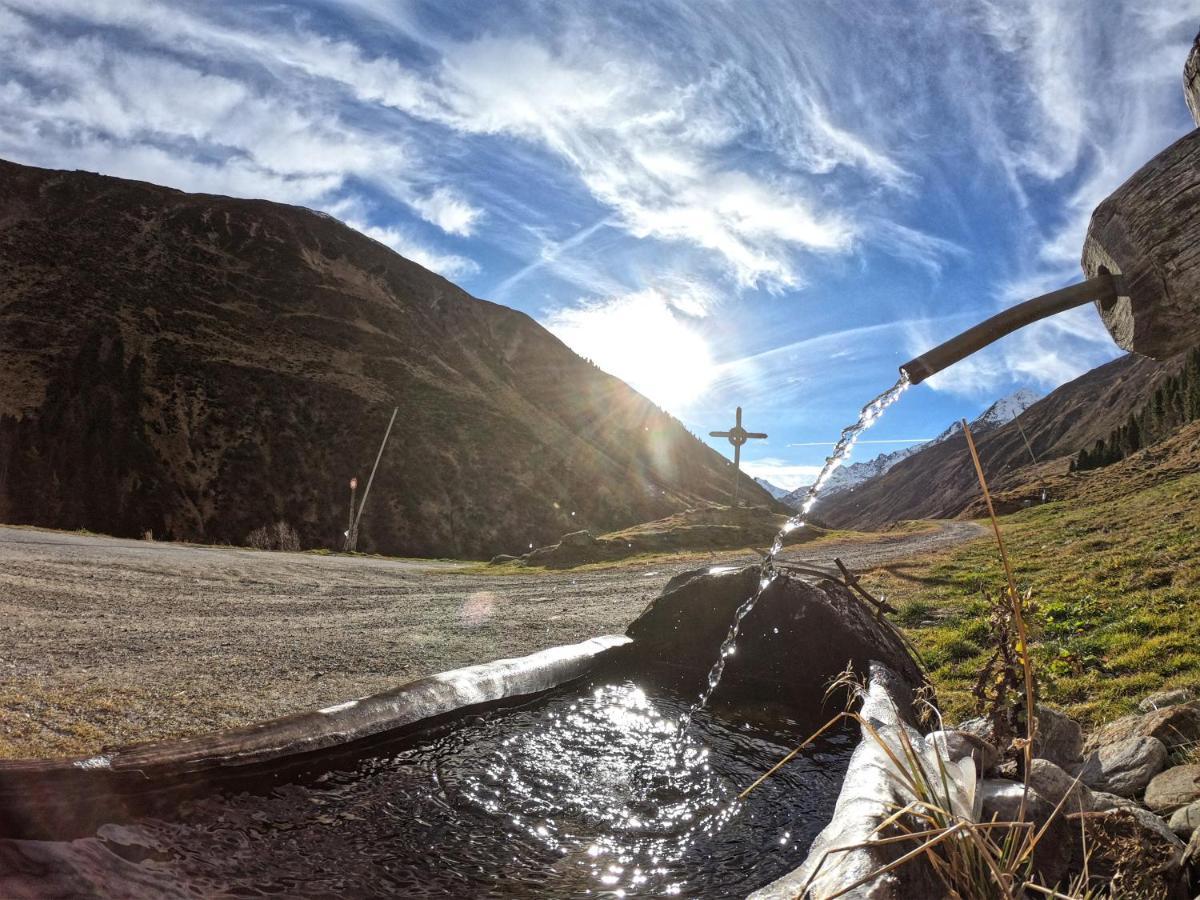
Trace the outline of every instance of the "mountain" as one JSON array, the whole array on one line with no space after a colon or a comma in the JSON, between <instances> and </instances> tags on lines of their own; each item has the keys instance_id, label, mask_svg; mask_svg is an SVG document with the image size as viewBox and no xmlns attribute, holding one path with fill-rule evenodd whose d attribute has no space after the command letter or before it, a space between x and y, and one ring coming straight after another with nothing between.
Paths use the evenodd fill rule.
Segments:
<instances>
[{"instance_id":1,"label":"mountain","mask_svg":"<svg viewBox=\"0 0 1200 900\"><path fill-rule=\"evenodd\" d=\"M394 406L399 413L362 519L360 549L394 554L483 557L551 542L570 529L609 531L729 496L729 463L627 385L585 361L525 314L469 296L456 286L326 215L271 202L202 195L88 173L48 171L0 161L0 521L240 545L253 528L284 519L297 529L305 546L336 546L348 523L350 476L360 477L360 495ZM773 505L771 497L747 478L742 494L751 503Z\"/></svg>"},{"instance_id":2,"label":"mountain","mask_svg":"<svg viewBox=\"0 0 1200 900\"><path fill-rule=\"evenodd\" d=\"M961 423L955 422L933 440L877 456L870 460L840 467L830 477L823 489L821 502L823 510L831 497L841 492L857 489L861 485L885 474L901 461L927 448L940 443L961 432ZM1039 397L1033 391L1023 388L991 405L970 424L973 435L978 436L1012 420L1036 401ZM809 486L804 486L781 498L784 504L797 509L806 497Z\"/></svg>"},{"instance_id":3,"label":"mountain","mask_svg":"<svg viewBox=\"0 0 1200 900\"><path fill-rule=\"evenodd\" d=\"M755 477L754 481L774 498L780 500L788 495L788 491L773 484L767 480L759 477Z\"/></svg>"},{"instance_id":4,"label":"mountain","mask_svg":"<svg viewBox=\"0 0 1200 900\"><path fill-rule=\"evenodd\" d=\"M1092 370L1028 406L1017 419L997 424L1015 408L1009 397L980 416L982 428L971 428L990 487L1000 493L1037 478L1051 460L1059 460L1058 468L1065 470L1068 458L1106 436L1152 396L1158 381L1182 366L1182 356L1161 362L1130 354ZM835 527L874 528L902 519L956 517L979 495L978 481L960 428L952 428L881 475L859 485L854 491L828 496L820 506L821 520Z\"/></svg>"}]
</instances>

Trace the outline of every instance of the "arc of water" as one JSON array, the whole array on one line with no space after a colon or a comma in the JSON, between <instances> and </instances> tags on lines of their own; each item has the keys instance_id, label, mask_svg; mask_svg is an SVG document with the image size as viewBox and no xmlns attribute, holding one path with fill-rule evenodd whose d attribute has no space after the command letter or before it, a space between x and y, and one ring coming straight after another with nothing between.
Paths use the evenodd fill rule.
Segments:
<instances>
[{"instance_id":1,"label":"arc of water","mask_svg":"<svg viewBox=\"0 0 1200 900\"><path fill-rule=\"evenodd\" d=\"M845 428L818 476L807 492L799 512L789 518L776 536L760 567L756 590L738 608L699 698L681 718L679 733L685 732L696 713L707 705L721 680L728 658L734 654L741 625L777 574L774 564L788 534L806 525L805 517L810 513L825 485L834 472L850 455L859 437L877 421L886 409L894 403L910 385L908 374L902 371L900 379L891 387L863 407L857 421Z\"/></svg>"}]
</instances>

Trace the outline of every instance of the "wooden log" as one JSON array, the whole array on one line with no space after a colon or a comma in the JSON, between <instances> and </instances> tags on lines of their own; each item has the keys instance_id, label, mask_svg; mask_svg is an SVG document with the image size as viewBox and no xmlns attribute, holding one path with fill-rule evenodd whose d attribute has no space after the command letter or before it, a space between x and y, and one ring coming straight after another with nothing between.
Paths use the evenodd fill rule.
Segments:
<instances>
[{"instance_id":1,"label":"wooden log","mask_svg":"<svg viewBox=\"0 0 1200 900\"><path fill-rule=\"evenodd\" d=\"M1083 248L1082 266L1089 279L1105 271L1116 276L1116 296L1097 303L1104 323L1118 346L1159 360L1200 343L1200 127L1157 155L1094 210Z\"/></svg>"},{"instance_id":2,"label":"wooden log","mask_svg":"<svg viewBox=\"0 0 1200 900\"><path fill-rule=\"evenodd\" d=\"M1198 33L1189 56L1185 64L1183 77L1185 98L1196 125L1200 127L1200 33Z\"/></svg>"}]
</instances>

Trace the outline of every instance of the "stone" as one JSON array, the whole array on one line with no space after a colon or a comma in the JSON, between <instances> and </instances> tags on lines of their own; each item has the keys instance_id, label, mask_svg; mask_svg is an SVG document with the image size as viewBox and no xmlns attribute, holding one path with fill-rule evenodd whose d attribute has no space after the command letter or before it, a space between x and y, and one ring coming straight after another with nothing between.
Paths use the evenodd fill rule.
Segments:
<instances>
[{"instance_id":1,"label":"stone","mask_svg":"<svg viewBox=\"0 0 1200 900\"><path fill-rule=\"evenodd\" d=\"M1161 819L1146 810L1135 807L1124 807L1101 812L1078 814L1070 817L1070 833L1074 851L1071 867L1073 871L1083 871L1085 850L1087 870L1092 879L1105 882L1106 896L1161 898L1165 900L1186 900L1186 882L1183 868L1184 846Z\"/></svg>"},{"instance_id":2,"label":"stone","mask_svg":"<svg viewBox=\"0 0 1200 900\"><path fill-rule=\"evenodd\" d=\"M1089 753L1103 746L1133 737L1141 736L1158 738L1170 751L1182 746L1200 742L1200 702L1192 701L1139 715L1135 714L1123 717L1105 725L1089 736L1084 746L1084 751Z\"/></svg>"},{"instance_id":3,"label":"stone","mask_svg":"<svg viewBox=\"0 0 1200 900\"><path fill-rule=\"evenodd\" d=\"M590 534L587 530L581 530L563 535L558 543L564 547L588 547L595 543L597 539Z\"/></svg>"},{"instance_id":4,"label":"stone","mask_svg":"<svg viewBox=\"0 0 1200 900\"><path fill-rule=\"evenodd\" d=\"M1034 757L1047 760L1064 769L1078 765L1082 760L1083 735L1080 725L1068 716L1051 708L1039 705L1036 707L1038 728L1034 740L1033 751Z\"/></svg>"},{"instance_id":5,"label":"stone","mask_svg":"<svg viewBox=\"0 0 1200 900\"><path fill-rule=\"evenodd\" d=\"M1055 805L1031 789L1026 796L1023 784L1005 779L985 779L979 783L977 790L981 809L980 822L1019 822L1023 795L1025 802L1025 821L1033 822L1038 828L1046 826L1046 833L1034 849L1034 870L1044 884L1056 884L1068 871L1072 856L1072 841L1067 818L1061 811L1055 815ZM1004 840L1000 830L993 830L992 837L998 842Z\"/></svg>"},{"instance_id":6,"label":"stone","mask_svg":"<svg viewBox=\"0 0 1200 900\"><path fill-rule=\"evenodd\" d=\"M1092 796L1088 786L1070 775L1060 767L1046 759L1036 758L1031 763L1028 780L1031 788L1046 800L1056 805L1061 801L1063 814L1088 811L1092 808Z\"/></svg>"},{"instance_id":7,"label":"stone","mask_svg":"<svg viewBox=\"0 0 1200 900\"><path fill-rule=\"evenodd\" d=\"M1200 799L1176 810L1172 813L1168 823L1169 828L1182 839L1188 839L1200 826Z\"/></svg>"},{"instance_id":8,"label":"stone","mask_svg":"<svg viewBox=\"0 0 1200 900\"><path fill-rule=\"evenodd\" d=\"M1146 789L1145 802L1149 809L1161 815L1169 814L1180 808L1200 799L1200 764L1188 764L1167 769L1153 778Z\"/></svg>"},{"instance_id":9,"label":"stone","mask_svg":"<svg viewBox=\"0 0 1200 900\"><path fill-rule=\"evenodd\" d=\"M1194 692L1187 688L1176 688L1157 692L1146 697L1138 705L1139 712L1146 713L1187 702L1195 699Z\"/></svg>"},{"instance_id":10,"label":"stone","mask_svg":"<svg viewBox=\"0 0 1200 900\"><path fill-rule=\"evenodd\" d=\"M742 622L735 652L729 656L716 700L746 695L754 699L795 703L798 712L819 717L818 726L837 710L836 701L822 703L828 683L851 664L856 672L866 674L874 661L890 669L912 689L924 682L921 672L897 633L844 585L830 580L814 580L785 575L773 579ZM625 632L635 641L633 652L650 662L666 660L703 678L712 666L738 607L758 590L759 567L751 566L741 569L703 569L675 576Z\"/></svg>"},{"instance_id":11,"label":"stone","mask_svg":"<svg viewBox=\"0 0 1200 900\"><path fill-rule=\"evenodd\" d=\"M1086 758L1080 772L1081 780L1091 788L1129 798L1139 796L1154 777L1167 766L1168 752L1164 744L1155 737L1132 737L1121 741L1101 747Z\"/></svg>"},{"instance_id":12,"label":"stone","mask_svg":"<svg viewBox=\"0 0 1200 900\"><path fill-rule=\"evenodd\" d=\"M999 759L999 751L985 740L972 732L951 730L934 732L927 736L926 740L931 741L943 754L945 758L954 759L969 757L974 761L977 777L982 777L994 768Z\"/></svg>"},{"instance_id":13,"label":"stone","mask_svg":"<svg viewBox=\"0 0 1200 900\"><path fill-rule=\"evenodd\" d=\"M1033 755L1050 761L1064 769L1071 769L1082 763L1083 732L1078 723L1064 714L1047 706L1036 705L1038 726L1034 742ZM995 745L994 731L990 721L982 716L961 722L958 729L975 735Z\"/></svg>"},{"instance_id":14,"label":"stone","mask_svg":"<svg viewBox=\"0 0 1200 900\"><path fill-rule=\"evenodd\" d=\"M500 565L510 563L519 562L520 558L512 555L504 554L498 554L489 561L489 565Z\"/></svg>"},{"instance_id":15,"label":"stone","mask_svg":"<svg viewBox=\"0 0 1200 900\"><path fill-rule=\"evenodd\" d=\"M1138 807L1139 805L1136 800L1101 791L1092 791L1092 812L1102 812L1111 809L1130 807Z\"/></svg>"}]
</instances>

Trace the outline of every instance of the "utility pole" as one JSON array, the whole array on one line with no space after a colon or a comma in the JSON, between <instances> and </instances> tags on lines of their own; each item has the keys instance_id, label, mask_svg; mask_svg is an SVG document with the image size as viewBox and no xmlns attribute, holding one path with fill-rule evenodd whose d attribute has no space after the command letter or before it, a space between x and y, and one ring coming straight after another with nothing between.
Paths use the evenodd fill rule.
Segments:
<instances>
[{"instance_id":1,"label":"utility pole","mask_svg":"<svg viewBox=\"0 0 1200 900\"><path fill-rule=\"evenodd\" d=\"M736 423L730 430L721 432L716 431L710 432L710 436L727 438L734 449L734 471L733 506L737 508L738 502L740 467L740 449L750 439L765 439L769 436L765 433L752 433L745 430L742 426L742 409L739 405L736 409Z\"/></svg>"},{"instance_id":2,"label":"utility pole","mask_svg":"<svg viewBox=\"0 0 1200 900\"><path fill-rule=\"evenodd\" d=\"M381 458L385 448L396 417L398 413L398 406L393 412L381 444L364 492L364 497L352 519L351 524L346 536L345 551L350 552L355 551L356 547L360 520ZM353 491L357 485L355 478L351 486Z\"/></svg>"}]
</instances>

